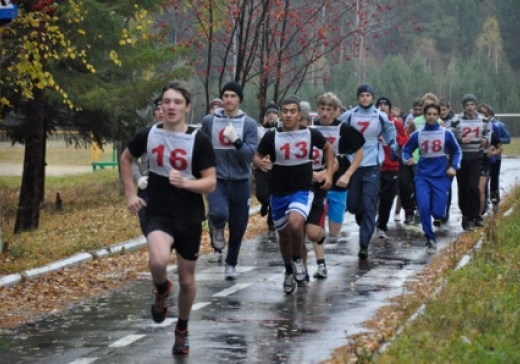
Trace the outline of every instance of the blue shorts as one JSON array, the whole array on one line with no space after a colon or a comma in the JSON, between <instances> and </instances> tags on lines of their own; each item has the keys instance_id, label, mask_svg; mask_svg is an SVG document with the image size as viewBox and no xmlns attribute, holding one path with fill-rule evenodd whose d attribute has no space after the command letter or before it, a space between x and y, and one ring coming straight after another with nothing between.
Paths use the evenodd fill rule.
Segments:
<instances>
[{"instance_id":1,"label":"blue shorts","mask_svg":"<svg viewBox=\"0 0 520 364\"><path fill-rule=\"evenodd\" d=\"M337 190L329 190L327 193L328 206L328 210L327 214L329 221L339 224L343 224L344 216L346 209L348 190L339 191Z\"/></svg>"},{"instance_id":2,"label":"blue shorts","mask_svg":"<svg viewBox=\"0 0 520 364\"><path fill-rule=\"evenodd\" d=\"M314 196L313 191L298 191L292 194L281 196L271 196L271 206L270 206L273 218L274 224L276 230L281 230L286 227L288 219L288 215L292 210L300 213L306 221L311 208Z\"/></svg>"}]
</instances>

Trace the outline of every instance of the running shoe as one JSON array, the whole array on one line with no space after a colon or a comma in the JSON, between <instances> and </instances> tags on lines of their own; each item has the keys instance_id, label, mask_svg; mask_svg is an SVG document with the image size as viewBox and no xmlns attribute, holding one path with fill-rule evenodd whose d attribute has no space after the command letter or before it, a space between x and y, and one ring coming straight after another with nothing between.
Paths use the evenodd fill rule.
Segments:
<instances>
[{"instance_id":1,"label":"running shoe","mask_svg":"<svg viewBox=\"0 0 520 364\"><path fill-rule=\"evenodd\" d=\"M183 330L183 331L175 329L175 341L172 350L172 354L175 355L188 355L189 353L189 349L188 330Z\"/></svg>"},{"instance_id":2,"label":"running shoe","mask_svg":"<svg viewBox=\"0 0 520 364\"><path fill-rule=\"evenodd\" d=\"M230 265L226 265L225 270L225 279L228 280L235 280L237 276L236 270L235 266Z\"/></svg>"},{"instance_id":3,"label":"running shoe","mask_svg":"<svg viewBox=\"0 0 520 364\"><path fill-rule=\"evenodd\" d=\"M409 225L413 223L414 214L413 216L413 214L406 214L405 217L405 221L403 222L407 225Z\"/></svg>"},{"instance_id":4,"label":"running shoe","mask_svg":"<svg viewBox=\"0 0 520 364\"><path fill-rule=\"evenodd\" d=\"M172 285L170 280L167 280L168 286L167 290L164 294L160 294L155 288L153 295L153 302L151 308L152 319L157 323L163 322L167 316L168 312L168 298L171 292Z\"/></svg>"},{"instance_id":5,"label":"running shoe","mask_svg":"<svg viewBox=\"0 0 520 364\"><path fill-rule=\"evenodd\" d=\"M377 228L376 227L376 232L379 238L385 239L383 238L388 238L388 237L385 231L381 229Z\"/></svg>"},{"instance_id":6,"label":"running shoe","mask_svg":"<svg viewBox=\"0 0 520 364\"><path fill-rule=\"evenodd\" d=\"M429 238L426 244L427 252L427 253L432 254L433 254L436 252L437 246L436 240L434 238L430 238L430 240Z\"/></svg>"},{"instance_id":7,"label":"running shoe","mask_svg":"<svg viewBox=\"0 0 520 364\"><path fill-rule=\"evenodd\" d=\"M275 239L276 237L276 230L273 228L269 228L268 233L268 239Z\"/></svg>"},{"instance_id":8,"label":"running shoe","mask_svg":"<svg viewBox=\"0 0 520 364\"><path fill-rule=\"evenodd\" d=\"M360 251L359 249L358 255L359 259L364 260L368 258L368 249L366 248L360 248Z\"/></svg>"},{"instance_id":9,"label":"running shoe","mask_svg":"<svg viewBox=\"0 0 520 364\"><path fill-rule=\"evenodd\" d=\"M319 279L323 279L327 278L327 268L325 264L326 263L319 263L318 266L317 270L314 274L313 277Z\"/></svg>"},{"instance_id":10,"label":"running shoe","mask_svg":"<svg viewBox=\"0 0 520 364\"><path fill-rule=\"evenodd\" d=\"M484 223L482 217L481 217L474 219L474 226L477 227L483 227L484 225Z\"/></svg>"},{"instance_id":11,"label":"running shoe","mask_svg":"<svg viewBox=\"0 0 520 364\"><path fill-rule=\"evenodd\" d=\"M297 286L300 287L308 287L308 286L310 279L309 274L306 273L304 280L300 281L302 282L297 282Z\"/></svg>"},{"instance_id":12,"label":"running shoe","mask_svg":"<svg viewBox=\"0 0 520 364\"><path fill-rule=\"evenodd\" d=\"M294 279L299 283L303 282L305 279L307 275L308 277L307 271L303 265L302 260L300 259L296 261L293 261L292 263L294 275Z\"/></svg>"},{"instance_id":13,"label":"running shoe","mask_svg":"<svg viewBox=\"0 0 520 364\"><path fill-rule=\"evenodd\" d=\"M332 244L336 244L337 242L337 236L333 235L331 235L329 234L327 238L327 243Z\"/></svg>"},{"instance_id":14,"label":"running shoe","mask_svg":"<svg viewBox=\"0 0 520 364\"><path fill-rule=\"evenodd\" d=\"M433 226L438 227L440 227L442 223L443 222L439 219L434 219L433 222Z\"/></svg>"},{"instance_id":15,"label":"running shoe","mask_svg":"<svg viewBox=\"0 0 520 364\"><path fill-rule=\"evenodd\" d=\"M400 214L400 212L395 212L394 215L394 221L397 222L401 221Z\"/></svg>"},{"instance_id":16,"label":"running shoe","mask_svg":"<svg viewBox=\"0 0 520 364\"><path fill-rule=\"evenodd\" d=\"M420 216L418 211L417 210L413 217L413 223L415 224L419 224L421 223Z\"/></svg>"},{"instance_id":17,"label":"running shoe","mask_svg":"<svg viewBox=\"0 0 520 364\"><path fill-rule=\"evenodd\" d=\"M283 286L284 288L284 292L287 294L291 294L296 288L296 282L294 278L294 274L292 273L289 274L287 273L286 272Z\"/></svg>"},{"instance_id":18,"label":"running shoe","mask_svg":"<svg viewBox=\"0 0 520 364\"><path fill-rule=\"evenodd\" d=\"M220 229L214 228L213 235L213 239L212 244L213 242L213 247L217 250L221 250L225 248L225 241L224 228Z\"/></svg>"},{"instance_id":19,"label":"running shoe","mask_svg":"<svg viewBox=\"0 0 520 364\"><path fill-rule=\"evenodd\" d=\"M491 192L490 195L490 200L493 205L499 204L500 200L498 192Z\"/></svg>"},{"instance_id":20,"label":"running shoe","mask_svg":"<svg viewBox=\"0 0 520 364\"><path fill-rule=\"evenodd\" d=\"M220 251L215 251L210 257L209 255L208 262L211 263L222 263L223 261L223 253Z\"/></svg>"}]
</instances>

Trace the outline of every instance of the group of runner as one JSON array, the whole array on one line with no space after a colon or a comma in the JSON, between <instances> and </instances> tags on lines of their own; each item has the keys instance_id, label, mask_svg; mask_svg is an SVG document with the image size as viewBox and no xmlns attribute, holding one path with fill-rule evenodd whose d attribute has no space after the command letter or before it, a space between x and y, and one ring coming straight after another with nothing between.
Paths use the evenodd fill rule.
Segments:
<instances>
[{"instance_id":1,"label":"group of runner","mask_svg":"<svg viewBox=\"0 0 520 364\"><path fill-rule=\"evenodd\" d=\"M414 102L414 116L401 123L400 115L385 96L374 102L374 91L368 83L357 88L357 106L344 112L339 99L332 92L321 95L317 101L317 118L309 116L309 105L295 96L287 97L278 104L270 103L263 123L259 124L239 108L244 98L239 83L229 82L220 91L220 98L212 101L210 111L199 128L187 124L186 117L191 109L191 93L182 83L174 82L165 86L153 107L163 112L157 123L138 131L121 156L121 169L128 208L136 215L146 209L146 216L141 218L143 232L148 240L149 266L155 287L151 312L154 321L163 322L168 314L168 300L172 287L166 269L171 252L175 249L179 281L178 311L172 354L189 354L188 321L196 293L195 268L200 246L203 221L208 218L216 260L223 260L223 251L226 245L225 228L227 223L229 231L224 273L227 280L237 279L236 267L243 237L247 228L253 166L261 215L267 216L270 237L277 231L280 250L285 267L283 291L290 295L297 286L308 284L306 236L312 243L317 267L313 277L320 279L328 277L323 244L326 238L333 243L341 229L345 211L355 214L359 230L359 259L367 259L369 243L376 228L380 237L385 237L392 205L399 188L400 202L408 224L416 209L422 222L428 250L434 252L437 245L431 225L447 219L447 207L452 177L457 174L459 185L459 205L463 214L463 228L471 231L483 211L481 193L485 193L482 182L489 155L496 159L501 149L501 142L492 131L492 107L481 105L488 115L478 115L476 98L468 94L463 99L463 113L448 120L443 113L444 104L430 94ZM148 171L133 178L133 165L145 155ZM498 201L498 185L492 183L491 198ZM136 193L135 183L147 194ZM416 149L420 151L418 160L412 156ZM204 195L209 205L205 215Z\"/></svg>"}]
</instances>

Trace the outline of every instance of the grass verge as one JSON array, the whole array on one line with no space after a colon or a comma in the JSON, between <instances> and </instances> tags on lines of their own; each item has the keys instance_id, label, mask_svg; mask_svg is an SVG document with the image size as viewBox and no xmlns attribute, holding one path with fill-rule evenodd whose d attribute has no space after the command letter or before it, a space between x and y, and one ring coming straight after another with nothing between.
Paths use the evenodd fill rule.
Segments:
<instances>
[{"instance_id":1,"label":"grass verge","mask_svg":"<svg viewBox=\"0 0 520 364\"><path fill-rule=\"evenodd\" d=\"M40 224L37 230L14 235L13 233L19 195L20 177L1 177L0 182L0 191L2 207L2 224L3 242L9 246L8 252L0 256L0 274L8 274L43 265L79 252L90 251L128 240L141 235L138 218L128 212L116 170L102 170L97 172L64 177L47 177L45 200L40 213ZM63 211L54 211L55 195L59 192L63 203Z\"/></svg>"},{"instance_id":2,"label":"grass verge","mask_svg":"<svg viewBox=\"0 0 520 364\"><path fill-rule=\"evenodd\" d=\"M517 242L520 231L520 208L515 208L512 214L489 222L484 232L484 245L474 256L472 262L460 270L450 272L446 280L446 284L438 295L428 300L424 313L418 316L391 344L384 353L367 361L379 363L520 363L520 306L518 298L520 294L520 247ZM511 196L511 201L518 201L520 190L517 189Z\"/></svg>"}]
</instances>

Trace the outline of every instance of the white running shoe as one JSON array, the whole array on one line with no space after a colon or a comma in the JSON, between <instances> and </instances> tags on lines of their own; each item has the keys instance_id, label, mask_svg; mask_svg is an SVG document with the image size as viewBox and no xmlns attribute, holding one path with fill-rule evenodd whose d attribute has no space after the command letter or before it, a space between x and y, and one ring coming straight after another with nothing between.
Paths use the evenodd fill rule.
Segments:
<instances>
[{"instance_id":1,"label":"white running shoe","mask_svg":"<svg viewBox=\"0 0 520 364\"><path fill-rule=\"evenodd\" d=\"M314 274L313 277L318 279L322 279L327 278L327 269L325 264L324 263L320 263L318 266L317 270Z\"/></svg>"},{"instance_id":2,"label":"white running shoe","mask_svg":"<svg viewBox=\"0 0 520 364\"><path fill-rule=\"evenodd\" d=\"M227 265L226 264L225 271L225 279L228 280L232 280L236 279L237 275L235 266Z\"/></svg>"},{"instance_id":3,"label":"white running shoe","mask_svg":"<svg viewBox=\"0 0 520 364\"><path fill-rule=\"evenodd\" d=\"M214 228L213 235L213 247L217 250L221 250L225 248L225 241L224 228L220 229Z\"/></svg>"},{"instance_id":4,"label":"white running shoe","mask_svg":"<svg viewBox=\"0 0 520 364\"><path fill-rule=\"evenodd\" d=\"M385 231L378 228L376 228L376 230L378 237L384 239L384 238L388 238L388 237Z\"/></svg>"},{"instance_id":5,"label":"white running shoe","mask_svg":"<svg viewBox=\"0 0 520 364\"><path fill-rule=\"evenodd\" d=\"M307 276L307 271L304 267L301 258L300 260L294 261L292 263L293 268L294 278L296 282L301 283L305 281Z\"/></svg>"},{"instance_id":6,"label":"white running shoe","mask_svg":"<svg viewBox=\"0 0 520 364\"><path fill-rule=\"evenodd\" d=\"M286 272L283 286L284 288L284 292L287 294L291 294L296 288L296 282L294 278L294 273L288 274Z\"/></svg>"}]
</instances>

